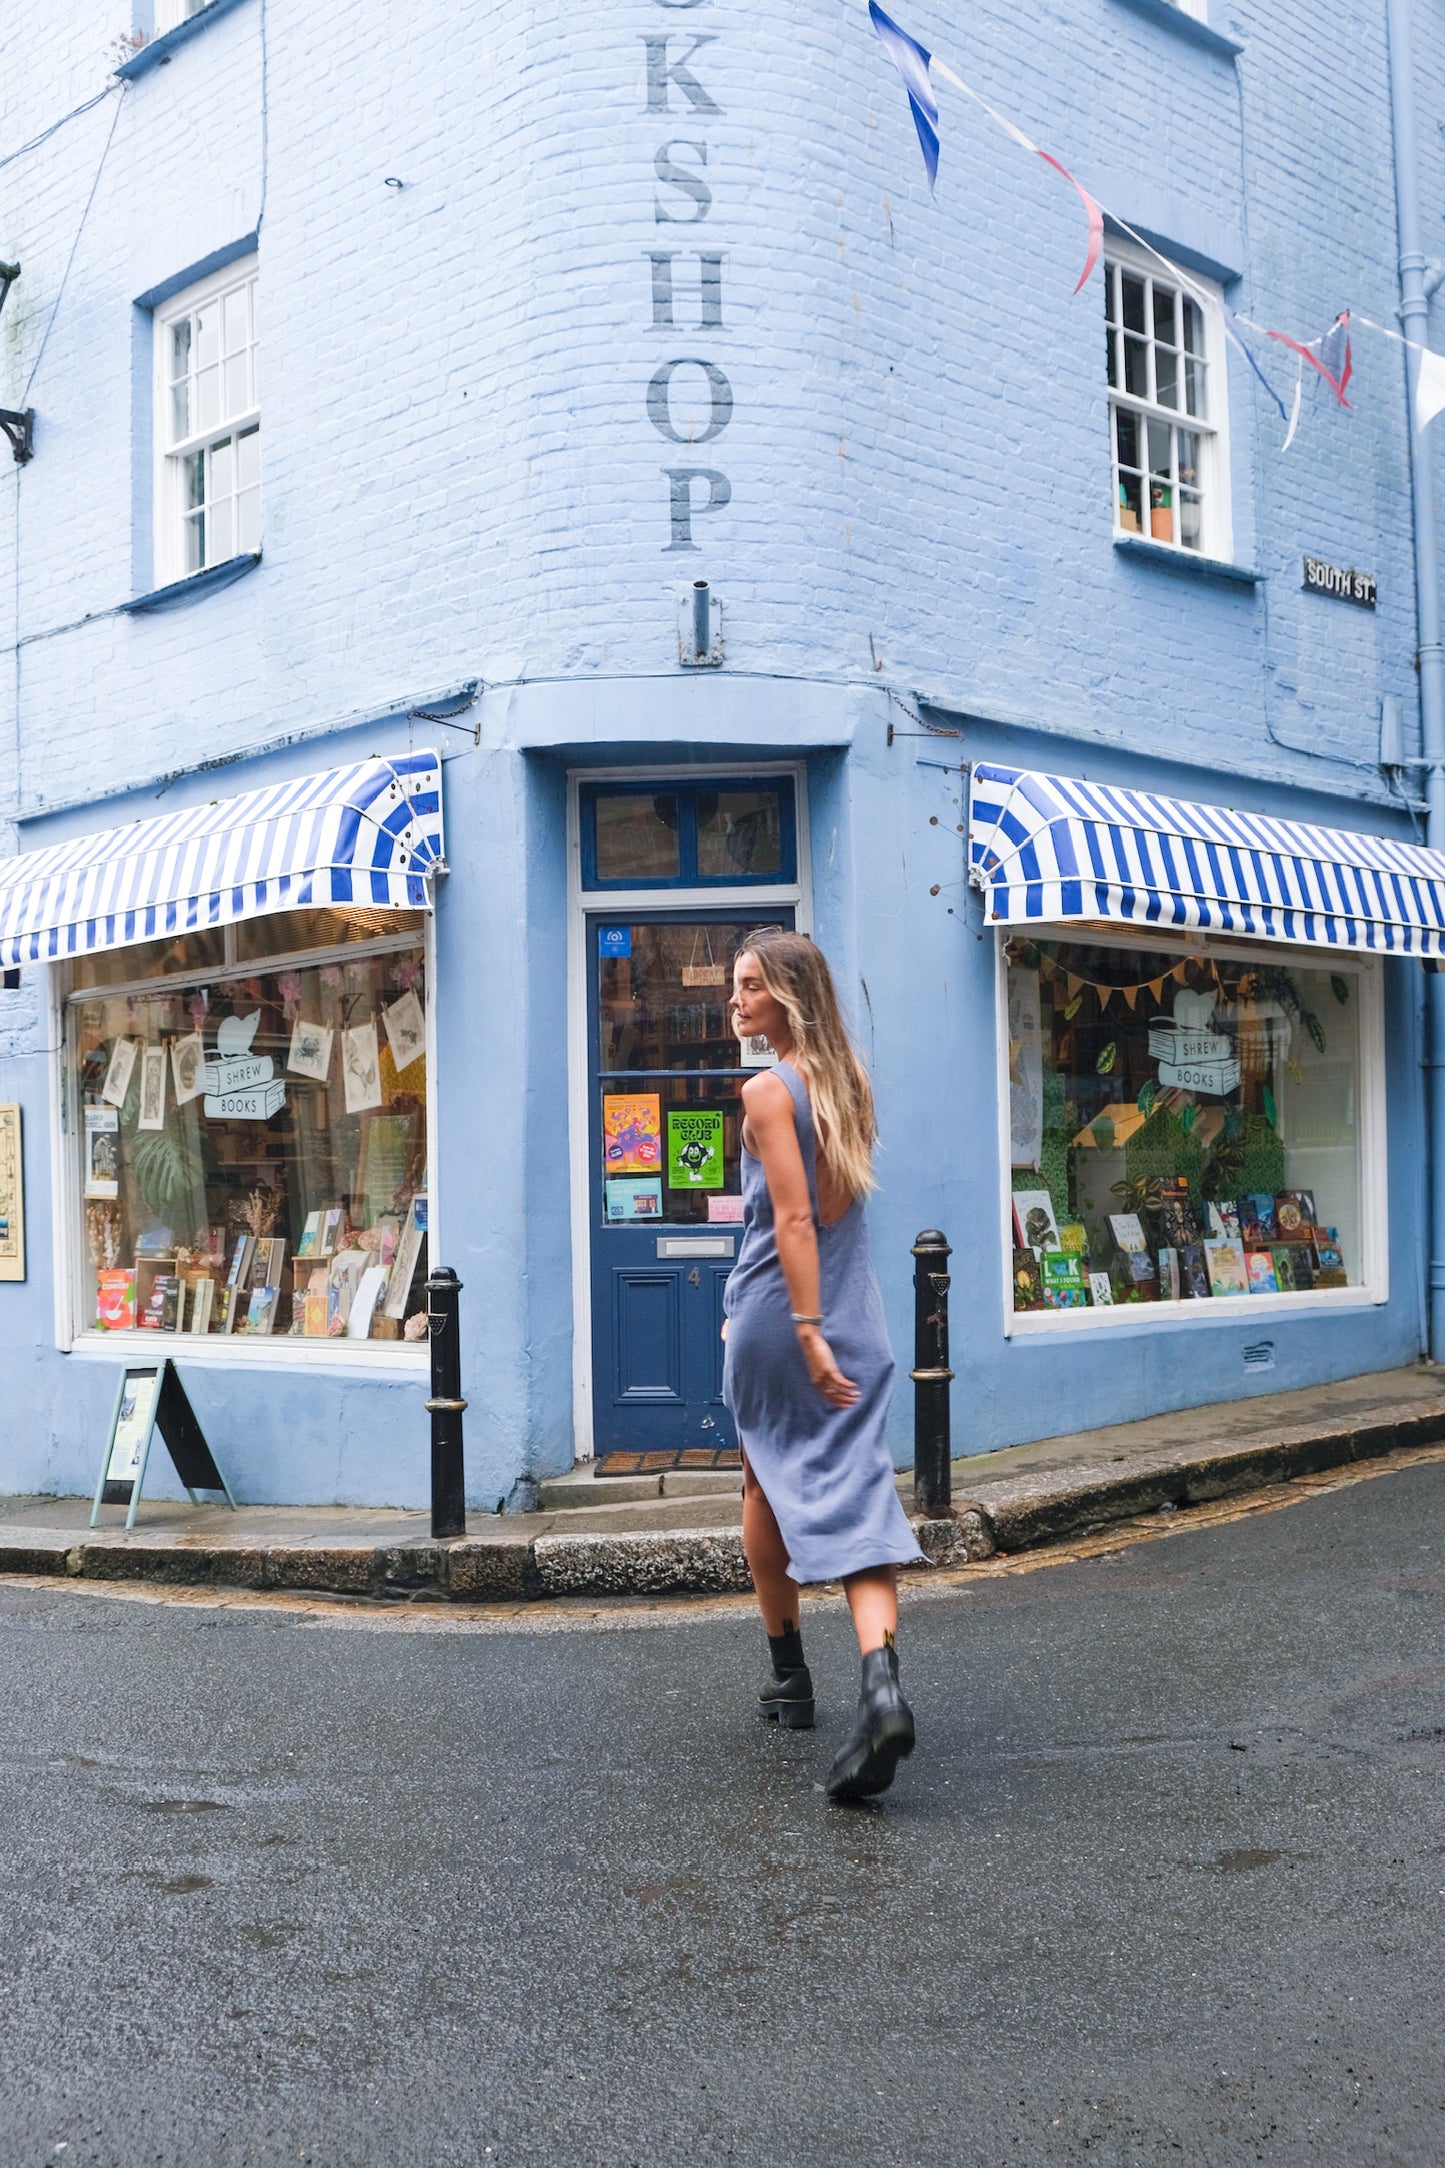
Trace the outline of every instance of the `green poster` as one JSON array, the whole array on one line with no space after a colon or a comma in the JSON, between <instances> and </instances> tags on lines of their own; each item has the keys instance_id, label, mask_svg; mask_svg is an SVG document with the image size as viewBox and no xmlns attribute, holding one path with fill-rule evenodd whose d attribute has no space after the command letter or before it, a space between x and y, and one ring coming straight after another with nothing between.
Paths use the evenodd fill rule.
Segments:
<instances>
[{"instance_id":1,"label":"green poster","mask_svg":"<svg viewBox=\"0 0 1445 2168\"><path fill-rule=\"evenodd\" d=\"M669 1111L668 1118L668 1185L676 1189L721 1189L724 1181L723 1116L721 1111Z\"/></svg>"}]
</instances>

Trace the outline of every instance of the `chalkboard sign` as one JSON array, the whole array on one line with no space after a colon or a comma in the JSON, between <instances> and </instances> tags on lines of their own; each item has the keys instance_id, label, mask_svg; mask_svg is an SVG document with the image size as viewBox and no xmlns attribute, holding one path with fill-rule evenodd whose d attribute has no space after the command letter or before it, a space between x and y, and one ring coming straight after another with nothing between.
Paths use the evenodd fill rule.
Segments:
<instances>
[{"instance_id":1,"label":"chalkboard sign","mask_svg":"<svg viewBox=\"0 0 1445 2168\"><path fill-rule=\"evenodd\" d=\"M102 1505L127 1505L126 1529L134 1526L153 1435L158 1428L191 1503L198 1504L197 1491L221 1491L233 1511L236 1503L210 1448L172 1361L167 1357L157 1364L125 1367L118 1389L105 1454L96 1488L90 1524L96 1526Z\"/></svg>"}]
</instances>

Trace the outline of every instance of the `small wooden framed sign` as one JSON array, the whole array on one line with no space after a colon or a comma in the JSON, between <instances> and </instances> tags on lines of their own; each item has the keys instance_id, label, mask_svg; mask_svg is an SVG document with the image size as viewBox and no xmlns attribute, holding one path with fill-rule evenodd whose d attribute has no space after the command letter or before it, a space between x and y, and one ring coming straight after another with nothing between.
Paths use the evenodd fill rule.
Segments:
<instances>
[{"instance_id":1,"label":"small wooden framed sign","mask_svg":"<svg viewBox=\"0 0 1445 2168\"><path fill-rule=\"evenodd\" d=\"M26 1278L21 1106L17 1103L0 1104L0 1281L22 1281Z\"/></svg>"},{"instance_id":2,"label":"small wooden framed sign","mask_svg":"<svg viewBox=\"0 0 1445 2168\"><path fill-rule=\"evenodd\" d=\"M126 1366L119 1382L105 1453L95 1491L90 1526L96 1527L102 1505L127 1505L126 1529L134 1527L153 1434L158 1428L191 1504L200 1504L197 1491L220 1491L233 1512L236 1502L210 1448L172 1361L167 1357L158 1363Z\"/></svg>"}]
</instances>

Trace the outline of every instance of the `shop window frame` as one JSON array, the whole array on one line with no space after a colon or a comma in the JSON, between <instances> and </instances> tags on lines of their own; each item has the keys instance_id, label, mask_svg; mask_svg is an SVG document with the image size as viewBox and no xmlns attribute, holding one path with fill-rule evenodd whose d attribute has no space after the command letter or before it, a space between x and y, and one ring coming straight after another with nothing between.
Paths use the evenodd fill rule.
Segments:
<instances>
[{"instance_id":1,"label":"shop window frame","mask_svg":"<svg viewBox=\"0 0 1445 2168\"><path fill-rule=\"evenodd\" d=\"M995 957L995 1023L1000 1294L1005 1338L1046 1340L1079 1332L1251 1329L1256 1324L1384 1305L1389 1298L1386 1090L1383 959L1320 947L1220 938L1179 930L1165 933L1126 924L1066 922L1034 925L996 928ZM1030 940L1076 942L1170 955L1214 956L1277 965L1288 956L1302 967L1338 972L1356 986L1358 1007L1359 1170L1362 1238L1359 1281L1344 1287L1224 1299L1165 1301L1058 1310L1016 1311L1013 1306L1013 1256L1009 1230L1012 1192L1006 946L1025 932Z\"/></svg>"},{"instance_id":2,"label":"shop window frame","mask_svg":"<svg viewBox=\"0 0 1445 2168\"><path fill-rule=\"evenodd\" d=\"M54 1229L54 1329L57 1349L82 1358L131 1363L167 1355L179 1364L293 1369L318 1365L381 1385L398 1384L427 1371L430 1359L427 1344L398 1341L362 1351L344 1339L296 1338L281 1332L265 1335L100 1332L86 1320L84 1213L78 1140L84 1128L70 1011L87 1001L173 993L196 987L214 988L225 980L415 949L420 938L424 965L427 1081L424 1119L427 1161L428 1258L439 1257L437 1078L436 937L434 912L426 911L421 928L376 935L354 943L328 943L245 959L236 955L236 924L226 926L226 958L220 965L96 986L76 986L72 961L49 965L52 1205Z\"/></svg>"}]
</instances>

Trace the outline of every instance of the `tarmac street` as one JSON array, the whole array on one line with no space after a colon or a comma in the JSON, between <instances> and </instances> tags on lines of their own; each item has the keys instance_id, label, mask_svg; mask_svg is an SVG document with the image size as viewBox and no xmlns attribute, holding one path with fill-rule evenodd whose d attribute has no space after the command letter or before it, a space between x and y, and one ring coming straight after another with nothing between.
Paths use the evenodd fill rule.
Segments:
<instances>
[{"instance_id":1,"label":"tarmac street","mask_svg":"<svg viewBox=\"0 0 1445 2168\"><path fill-rule=\"evenodd\" d=\"M528 1625L431 1612L159 1598L0 1582L0 2159L8 2168L436 2163L522 2168L952 2162L1422 2163L1445 2159L1445 1556L1445 1462L1400 1467L1287 1507L1025 1571L1014 1567L911 1596L904 1611L903 1677L919 1717L919 1750L881 1806L830 1810L819 1787L857 1685L847 1621L836 1601L809 1605L803 1625L821 1696L818 1732L780 1735L753 1715L762 1637L741 1603L621 1609L600 1624L541 1607Z\"/></svg>"}]
</instances>

